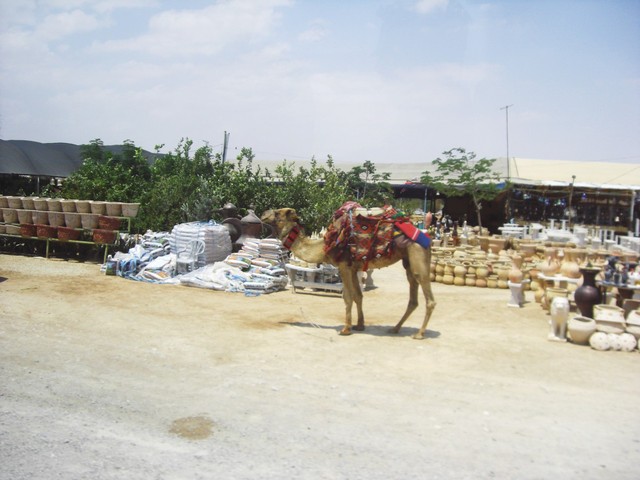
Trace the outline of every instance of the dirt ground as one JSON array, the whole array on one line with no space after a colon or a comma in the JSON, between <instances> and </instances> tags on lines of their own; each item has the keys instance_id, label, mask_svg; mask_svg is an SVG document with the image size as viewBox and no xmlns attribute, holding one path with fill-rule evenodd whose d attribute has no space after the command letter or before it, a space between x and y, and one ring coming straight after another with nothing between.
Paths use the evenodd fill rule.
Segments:
<instances>
[{"instance_id":1,"label":"dirt ground","mask_svg":"<svg viewBox=\"0 0 640 480\"><path fill-rule=\"evenodd\" d=\"M433 284L437 303L425 340L412 339L425 311L422 303L398 336L386 333L403 311L408 296L401 265L374 272L375 288L365 292L366 331L339 337L345 307L337 294L281 292L255 297L189 287L141 283L101 274L97 264L0 254L0 478L16 480L55 479L473 479L640 479L640 353L598 352L587 347L547 341L548 319L529 291L523 309L508 307L509 291Z\"/></svg>"}]
</instances>

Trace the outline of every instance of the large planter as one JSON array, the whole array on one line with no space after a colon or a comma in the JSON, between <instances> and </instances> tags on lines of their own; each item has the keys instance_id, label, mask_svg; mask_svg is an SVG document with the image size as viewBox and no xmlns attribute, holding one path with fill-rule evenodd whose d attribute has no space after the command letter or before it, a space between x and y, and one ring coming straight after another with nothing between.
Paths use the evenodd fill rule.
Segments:
<instances>
[{"instance_id":1,"label":"large planter","mask_svg":"<svg viewBox=\"0 0 640 480\"><path fill-rule=\"evenodd\" d=\"M600 304L602 300L602 295L600 290L595 283L595 277L600 272L600 268L584 267L579 269L583 277L583 284L574 291L574 299L577 307L582 315L586 317L594 318L594 314L593 310L594 306Z\"/></svg>"},{"instance_id":2,"label":"large planter","mask_svg":"<svg viewBox=\"0 0 640 480\"><path fill-rule=\"evenodd\" d=\"M80 238L82 231L72 228L60 226L57 230L58 235L58 239L62 241L74 240L78 240Z\"/></svg>"},{"instance_id":3,"label":"large planter","mask_svg":"<svg viewBox=\"0 0 640 480\"><path fill-rule=\"evenodd\" d=\"M65 215L63 212L57 211L49 211L48 213L47 211L48 221L49 225L58 227L61 226L65 226Z\"/></svg>"},{"instance_id":4,"label":"large planter","mask_svg":"<svg viewBox=\"0 0 640 480\"><path fill-rule=\"evenodd\" d=\"M3 214L3 218L5 223L17 223L18 219L17 210L13 208L3 208L2 210Z\"/></svg>"},{"instance_id":5,"label":"large planter","mask_svg":"<svg viewBox=\"0 0 640 480\"><path fill-rule=\"evenodd\" d=\"M16 210L18 218L18 222L21 224L29 224L33 223L33 212L35 211L29 210L20 209Z\"/></svg>"},{"instance_id":6,"label":"large planter","mask_svg":"<svg viewBox=\"0 0 640 480\"><path fill-rule=\"evenodd\" d=\"M93 242L100 244L112 244L116 241L117 232L109 230L95 229L93 232Z\"/></svg>"}]
</instances>

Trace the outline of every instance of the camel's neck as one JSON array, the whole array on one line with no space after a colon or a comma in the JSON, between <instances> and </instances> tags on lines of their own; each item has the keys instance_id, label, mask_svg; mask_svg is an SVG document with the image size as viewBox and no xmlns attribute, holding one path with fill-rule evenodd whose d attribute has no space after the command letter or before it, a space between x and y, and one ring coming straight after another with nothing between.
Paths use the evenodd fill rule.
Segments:
<instances>
[{"instance_id":1,"label":"camel's neck","mask_svg":"<svg viewBox=\"0 0 640 480\"><path fill-rule=\"evenodd\" d=\"M289 227L282 230L280 237L284 247L291 251L300 259L309 263L323 263L327 261L324 251L324 239L312 239L306 236L303 229L296 223Z\"/></svg>"}]
</instances>

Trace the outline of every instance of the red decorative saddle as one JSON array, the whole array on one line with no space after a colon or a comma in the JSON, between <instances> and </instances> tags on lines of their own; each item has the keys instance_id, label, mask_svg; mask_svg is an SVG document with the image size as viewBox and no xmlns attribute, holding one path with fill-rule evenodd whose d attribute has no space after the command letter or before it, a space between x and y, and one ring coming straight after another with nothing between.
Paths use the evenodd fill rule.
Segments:
<instances>
[{"instance_id":1,"label":"red decorative saddle","mask_svg":"<svg viewBox=\"0 0 640 480\"><path fill-rule=\"evenodd\" d=\"M343 204L341 208L336 211L324 237L324 251L337 261L364 261L363 270L367 270L367 263L374 259L391 255L395 249L394 238L396 222L404 223L410 220L405 214L387 205L372 211L362 208L358 203L350 201Z\"/></svg>"}]
</instances>

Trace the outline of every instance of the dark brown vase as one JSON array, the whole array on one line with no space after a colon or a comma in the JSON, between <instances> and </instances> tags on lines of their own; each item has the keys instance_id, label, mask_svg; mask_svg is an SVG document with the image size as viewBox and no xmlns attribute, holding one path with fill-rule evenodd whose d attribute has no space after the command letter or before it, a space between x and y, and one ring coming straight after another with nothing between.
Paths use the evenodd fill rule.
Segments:
<instances>
[{"instance_id":1,"label":"dark brown vase","mask_svg":"<svg viewBox=\"0 0 640 480\"><path fill-rule=\"evenodd\" d=\"M600 290L595 284L595 277L600 272L600 268L592 268L587 267L579 269L584 278L582 286L578 287L574 293L575 302L582 315L586 317L593 318L593 307L596 305L601 303L602 297Z\"/></svg>"}]
</instances>

